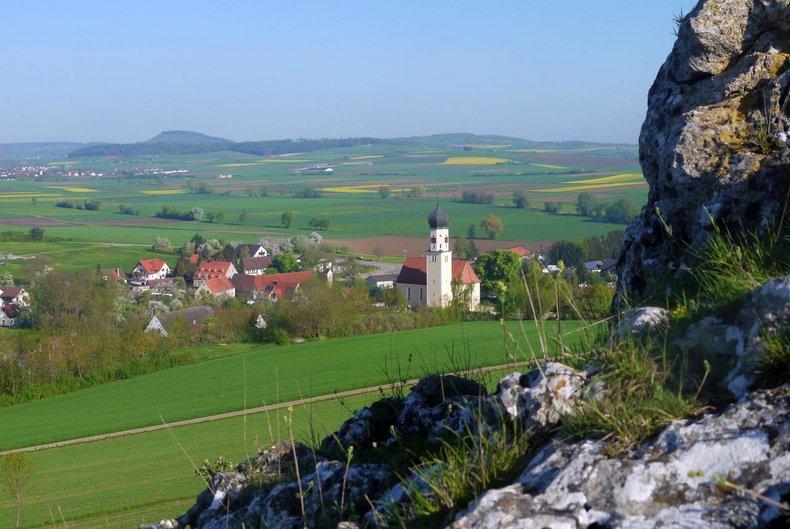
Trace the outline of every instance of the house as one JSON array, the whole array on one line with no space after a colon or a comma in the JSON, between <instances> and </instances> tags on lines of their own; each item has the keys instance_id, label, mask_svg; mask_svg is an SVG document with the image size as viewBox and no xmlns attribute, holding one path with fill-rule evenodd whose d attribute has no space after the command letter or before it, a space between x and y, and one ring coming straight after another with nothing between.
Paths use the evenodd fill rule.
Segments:
<instances>
[{"instance_id":1,"label":"house","mask_svg":"<svg viewBox=\"0 0 790 529\"><path fill-rule=\"evenodd\" d=\"M29 296L27 292L23 287L13 286L6 286L4 287L0 287L0 307L10 305L22 308L29 306Z\"/></svg>"},{"instance_id":2,"label":"house","mask_svg":"<svg viewBox=\"0 0 790 529\"><path fill-rule=\"evenodd\" d=\"M266 269L271 267L273 263L272 258L268 256L259 256L257 257L253 257L241 258L241 266L245 274L252 275L260 275L265 273Z\"/></svg>"},{"instance_id":3,"label":"house","mask_svg":"<svg viewBox=\"0 0 790 529\"><path fill-rule=\"evenodd\" d=\"M108 281L112 280L121 282L126 283L126 273L122 269L118 268L112 268L110 269L104 269L100 271L103 280Z\"/></svg>"},{"instance_id":4,"label":"house","mask_svg":"<svg viewBox=\"0 0 790 529\"><path fill-rule=\"evenodd\" d=\"M146 333L153 334L159 334L166 338L174 328L183 325L183 329L190 334L195 334L199 332L203 329L207 318L214 315L214 311L211 307L203 306L199 306L186 309L155 315L150 321L145 330Z\"/></svg>"},{"instance_id":5,"label":"house","mask_svg":"<svg viewBox=\"0 0 790 529\"><path fill-rule=\"evenodd\" d=\"M228 298L235 297L235 288L232 282L224 276L221 276L203 281L197 289L194 296L199 297L202 293L206 293L218 298Z\"/></svg>"},{"instance_id":6,"label":"house","mask_svg":"<svg viewBox=\"0 0 790 529\"><path fill-rule=\"evenodd\" d=\"M380 274L378 275L373 275L369 276L366 280L367 286L369 290L379 290L385 288L391 288L395 286L395 282L398 278L398 274Z\"/></svg>"},{"instance_id":7,"label":"house","mask_svg":"<svg viewBox=\"0 0 790 529\"><path fill-rule=\"evenodd\" d=\"M16 305L12 305L8 304L10 305L5 305L0 308L0 327L14 327L20 312L18 307Z\"/></svg>"},{"instance_id":8,"label":"house","mask_svg":"<svg viewBox=\"0 0 790 529\"><path fill-rule=\"evenodd\" d=\"M273 301L285 298L290 298L293 294L299 288L300 284L315 278L315 274L309 271L275 274L259 275L237 274L231 280L238 294L243 295L253 300L268 298Z\"/></svg>"},{"instance_id":9,"label":"house","mask_svg":"<svg viewBox=\"0 0 790 529\"><path fill-rule=\"evenodd\" d=\"M188 263L191 265L196 266L200 263L201 259L201 257L199 253L192 253L188 258Z\"/></svg>"},{"instance_id":10,"label":"house","mask_svg":"<svg viewBox=\"0 0 790 529\"><path fill-rule=\"evenodd\" d=\"M610 273L615 274L616 272L617 259L608 258L602 261L602 263L599 270L603 273Z\"/></svg>"},{"instance_id":11,"label":"house","mask_svg":"<svg viewBox=\"0 0 790 529\"><path fill-rule=\"evenodd\" d=\"M171 274L171 270L165 261L158 259L145 259L138 262L131 272L131 276L139 280L147 281L154 279L161 279Z\"/></svg>"},{"instance_id":12,"label":"house","mask_svg":"<svg viewBox=\"0 0 790 529\"><path fill-rule=\"evenodd\" d=\"M332 262L324 259L322 259L314 268L315 273L326 281L326 283L330 285L333 283L334 267Z\"/></svg>"},{"instance_id":13,"label":"house","mask_svg":"<svg viewBox=\"0 0 790 529\"><path fill-rule=\"evenodd\" d=\"M469 296L469 310L477 310L480 303L480 281L468 260L453 259L449 243L449 216L438 206L428 217L429 231L429 247L423 257L411 257L406 259L395 282L396 287L403 292L409 305L413 307L423 305L445 307L451 303L454 297L453 282L458 280L463 289Z\"/></svg>"},{"instance_id":14,"label":"house","mask_svg":"<svg viewBox=\"0 0 790 529\"><path fill-rule=\"evenodd\" d=\"M193 276L193 287L199 287L202 282L219 277L223 277L230 279L238 273L233 263L226 261L201 261Z\"/></svg>"},{"instance_id":15,"label":"house","mask_svg":"<svg viewBox=\"0 0 790 529\"><path fill-rule=\"evenodd\" d=\"M238 245L236 249L240 256L246 252L245 257L250 257L252 258L268 256L269 255L267 251L261 244L257 243L258 244L242 244Z\"/></svg>"},{"instance_id":16,"label":"house","mask_svg":"<svg viewBox=\"0 0 790 529\"><path fill-rule=\"evenodd\" d=\"M589 261L584 263L585 270L589 273L597 274L601 274L601 268L603 265L603 261Z\"/></svg>"},{"instance_id":17,"label":"house","mask_svg":"<svg viewBox=\"0 0 790 529\"><path fill-rule=\"evenodd\" d=\"M516 246L506 249L519 255L522 259L526 259L530 257L530 252L526 247L520 246Z\"/></svg>"}]
</instances>

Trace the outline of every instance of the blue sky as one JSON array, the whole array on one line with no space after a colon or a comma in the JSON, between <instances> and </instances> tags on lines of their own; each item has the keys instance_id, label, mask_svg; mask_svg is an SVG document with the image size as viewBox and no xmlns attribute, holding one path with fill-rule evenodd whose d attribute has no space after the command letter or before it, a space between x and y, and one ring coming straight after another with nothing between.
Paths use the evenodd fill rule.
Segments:
<instances>
[{"instance_id":1,"label":"blue sky","mask_svg":"<svg viewBox=\"0 0 790 529\"><path fill-rule=\"evenodd\" d=\"M537 140L581 140L636 143L645 111L648 89L674 42L672 17L693 7L692 0L521 0L481 1L447 0L349 1L343 0L217 1L139 0L125 2L10 0L0 3L0 142L41 141L141 141L167 129L193 130L237 140L251 140L302 137L395 136L458 132L512 135Z\"/></svg>"}]
</instances>

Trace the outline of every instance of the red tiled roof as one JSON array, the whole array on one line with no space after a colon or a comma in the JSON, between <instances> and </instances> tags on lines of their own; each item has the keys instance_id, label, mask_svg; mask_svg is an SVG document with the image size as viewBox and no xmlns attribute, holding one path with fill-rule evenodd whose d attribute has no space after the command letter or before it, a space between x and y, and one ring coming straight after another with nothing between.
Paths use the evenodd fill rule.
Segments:
<instances>
[{"instance_id":1,"label":"red tiled roof","mask_svg":"<svg viewBox=\"0 0 790 529\"><path fill-rule=\"evenodd\" d=\"M8 304L3 306L1 310L6 314L8 318L15 319L19 314L19 310L17 306L12 304Z\"/></svg>"},{"instance_id":2,"label":"red tiled roof","mask_svg":"<svg viewBox=\"0 0 790 529\"><path fill-rule=\"evenodd\" d=\"M277 281L268 285L267 286L265 291L268 295L272 296L272 295L278 299L290 297L299 286L301 283L292 281L286 282L281 282Z\"/></svg>"},{"instance_id":3,"label":"red tiled roof","mask_svg":"<svg viewBox=\"0 0 790 529\"><path fill-rule=\"evenodd\" d=\"M405 260L397 279L395 283L422 285L427 284L427 262L425 258L417 257L410 257ZM459 277L464 284L472 284L481 282L468 261L461 259L452 259L452 274L455 279Z\"/></svg>"},{"instance_id":4,"label":"red tiled roof","mask_svg":"<svg viewBox=\"0 0 790 529\"><path fill-rule=\"evenodd\" d=\"M514 247L508 248L508 250L522 256L522 257L526 257L529 256L530 252L527 248L521 246L518 246Z\"/></svg>"},{"instance_id":5,"label":"red tiled roof","mask_svg":"<svg viewBox=\"0 0 790 529\"><path fill-rule=\"evenodd\" d=\"M220 294L235 288L233 284L229 279L224 276L220 276L218 277L206 280L204 284L206 288L214 294Z\"/></svg>"},{"instance_id":6,"label":"red tiled roof","mask_svg":"<svg viewBox=\"0 0 790 529\"><path fill-rule=\"evenodd\" d=\"M315 278L314 272L309 271L297 272L274 274L257 275L237 274L230 280L239 292L250 292L255 291L264 292L271 289L272 284L297 286L302 282Z\"/></svg>"},{"instance_id":7,"label":"red tiled roof","mask_svg":"<svg viewBox=\"0 0 790 529\"><path fill-rule=\"evenodd\" d=\"M144 271L148 274L154 274L160 271L166 264L166 262L160 259L146 259L138 261L138 264L143 267Z\"/></svg>"},{"instance_id":8,"label":"red tiled roof","mask_svg":"<svg viewBox=\"0 0 790 529\"><path fill-rule=\"evenodd\" d=\"M22 287L14 286L7 286L5 287L0 287L0 297L5 298L14 298L18 296L24 289Z\"/></svg>"},{"instance_id":9,"label":"red tiled roof","mask_svg":"<svg viewBox=\"0 0 790 529\"><path fill-rule=\"evenodd\" d=\"M191 264L196 265L200 262L200 254L196 253L192 253L188 258L188 262Z\"/></svg>"},{"instance_id":10,"label":"red tiled roof","mask_svg":"<svg viewBox=\"0 0 790 529\"><path fill-rule=\"evenodd\" d=\"M227 274L232 264L231 262L217 261L202 261L193 276L197 280L204 280L211 279L222 276L227 278Z\"/></svg>"}]
</instances>

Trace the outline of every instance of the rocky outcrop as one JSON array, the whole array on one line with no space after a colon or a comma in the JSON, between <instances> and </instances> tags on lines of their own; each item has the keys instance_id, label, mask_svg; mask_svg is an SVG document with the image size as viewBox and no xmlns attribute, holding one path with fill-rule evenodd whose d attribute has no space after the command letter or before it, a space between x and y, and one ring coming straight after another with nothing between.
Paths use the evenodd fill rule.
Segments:
<instances>
[{"instance_id":1,"label":"rocky outcrop","mask_svg":"<svg viewBox=\"0 0 790 529\"><path fill-rule=\"evenodd\" d=\"M488 395L485 387L478 382L451 375L429 376L419 381L405 398L393 397L382 399L358 411L333 434L325 438L315 454L302 445L280 444L239 465L234 472L215 472L208 488L198 496L196 504L179 518L163 521L152 527L158 529L200 529L276 527L280 528L327 527L352 519L368 527L386 527L385 518L409 502L406 488L424 486L416 474L402 480L397 474L407 475L401 461L410 458L417 460L428 451L463 438L498 431L507 423L519 423L521 430L546 431L557 424L563 415L572 411L588 380L588 374L557 363L547 363L526 374L514 373L502 379L495 393Z\"/></svg>"},{"instance_id":2,"label":"rocky outcrop","mask_svg":"<svg viewBox=\"0 0 790 529\"><path fill-rule=\"evenodd\" d=\"M650 187L647 205L627 229L618 268L620 301L631 299L636 295L653 293L658 279L693 264L694 258L716 226L753 231L764 237L784 214L790 188L790 147L787 142L790 106L790 0L703 0L682 20L674 49L660 70L648 96L648 110L639 138L641 167Z\"/></svg>"},{"instance_id":3,"label":"rocky outcrop","mask_svg":"<svg viewBox=\"0 0 790 529\"><path fill-rule=\"evenodd\" d=\"M602 454L603 442L591 441L573 444L555 440L538 453L513 485L486 492L455 519L452 529L522 528L545 527L574 529L591 527L657 529L662 527L727 528L765 527L772 523L783 523L776 504L790 492L790 393L786 388L752 394L719 414L706 416L695 422L675 422L653 440L642 445L627 457L612 459Z\"/></svg>"},{"instance_id":4,"label":"rocky outcrop","mask_svg":"<svg viewBox=\"0 0 790 529\"><path fill-rule=\"evenodd\" d=\"M738 398L743 397L754 384L756 372L760 366L760 359L766 348L771 346L770 339L779 337L790 328L790 275L772 279L749 294L733 315L707 316L689 326L683 337L675 341L674 346L697 356L708 356L713 363L724 366L727 371L723 383L732 395ZM768 376L780 380L788 377L788 373L775 373L776 377Z\"/></svg>"}]
</instances>

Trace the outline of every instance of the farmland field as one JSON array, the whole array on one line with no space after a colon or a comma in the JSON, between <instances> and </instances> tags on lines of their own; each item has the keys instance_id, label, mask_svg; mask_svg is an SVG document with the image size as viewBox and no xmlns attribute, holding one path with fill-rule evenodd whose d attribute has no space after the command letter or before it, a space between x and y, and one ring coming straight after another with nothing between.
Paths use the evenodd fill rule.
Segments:
<instances>
[{"instance_id":1,"label":"farmland field","mask_svg":"<svg viewBox=\"0 0 790 529\"><path fill-rule=\"evenodd\" d=\"M468 322L460 324L407 331L321 341L274 348L250 344L237 344L218 349L217 356L194 363L126 380L106 384L59 396L0 409L0 450L17 448L158 424L164 419L169 422L341 391L388 383L388 376L398 363L406 370L411 358L409 377L418 377L426 373L454 370L454 365L484 366L508 363L502 342L502 329L498 322ZM515 323L511 331L519 340L521 352L515 354L519 360L527 359L529 344L537 349L537 335L534 324L526 323L524 337ZM573 323L562 325L565 332L575 328ZM566 341L572 343L579 338L571 336Z\"/></svg>"},{"instance_id":2,"label":"farmland field","mask_svg":"<svg viewBox=\"0 0 790 529\"><path fill-rule=\"evenodd\" d=\"M214 460L220 454L235 463L255 454L256 447L268 448L277 441L288 437L283 417L289 414L286 409L268 414L260 413L238 418L228 419L108 440L30 453L29 457L37 468L31 488L23 497L22 528L53 527L74 529L115 528L123 527L133 529L143 522L153 523L162 518L180 515L190 506L204 486L195 476L190 459L199 465L206 459ZM311 438L311 423L316 435L322 436L333 431L358 408L378 398L376 393L346 399L342 402L328 401L294 408L292 417L295 438L307 441ZM3 494L0 498L0 527L14 527L15 509L11 498Z\"/></svg>"},{"instance_id":3,"label":"farmland field","mask_svg":"<svg viewBox=\"0 0 790 529\"><path fill-rule=\"evenodd\" d=\"M55 168L83 172L57 180L0 180L0 230L24 230L38 225L50 236L82 242L150 244L155 236L165 236L178 245L196 232L220 239L252 242L261 237L282 237L309 232L308 221L314 217L326 217L332 222L324 237L339 241L370 238L411 237L425 239L425 217L435 205L437 196L451 217L451 236L465 235L470 225L478 225L483 216L494 213L504 220L503 243L545 243L606 233L625 226L592 220L572 214L576 196L583 190L606 202L625 197L639 205L645 201L647 190L633 148L616 146L528 149L516 145L474 145L468 149L422 147L411 144L383 144L311 152L280 157L263 157L233 152L217 152L194 155L149 155L125 159L96 157L49 162ZM196 206L225 217L213 223L155 219L154 214L164 205L186 211ZM494 204L466 204L457 200L465 190L493 194ZM73 201L100 200L100 211L54 207L57 200ZM514 209L511 199L514 190L525 190L532 201L529 208ZM322 198L293 198L293 192L307 188L322 189ZM294 213L294 222L288 230L283 227L279 217L286 210ZM560 203L560 214L544 213L543 204L547 201ZM403 195L418 185L425 189L422 198ZM139 215L119 214L120 204L138 211ZM212 193L195 193L198 182L207 185ZM392 196L384 198L378 195L380 186L388 186ZM136 171L159 171L158 175L131 176ZM401 255L397 245L383 244L394 255ZM241 210L248 211L244 224L238 220Z\"/></svg>"}]
</instances>

